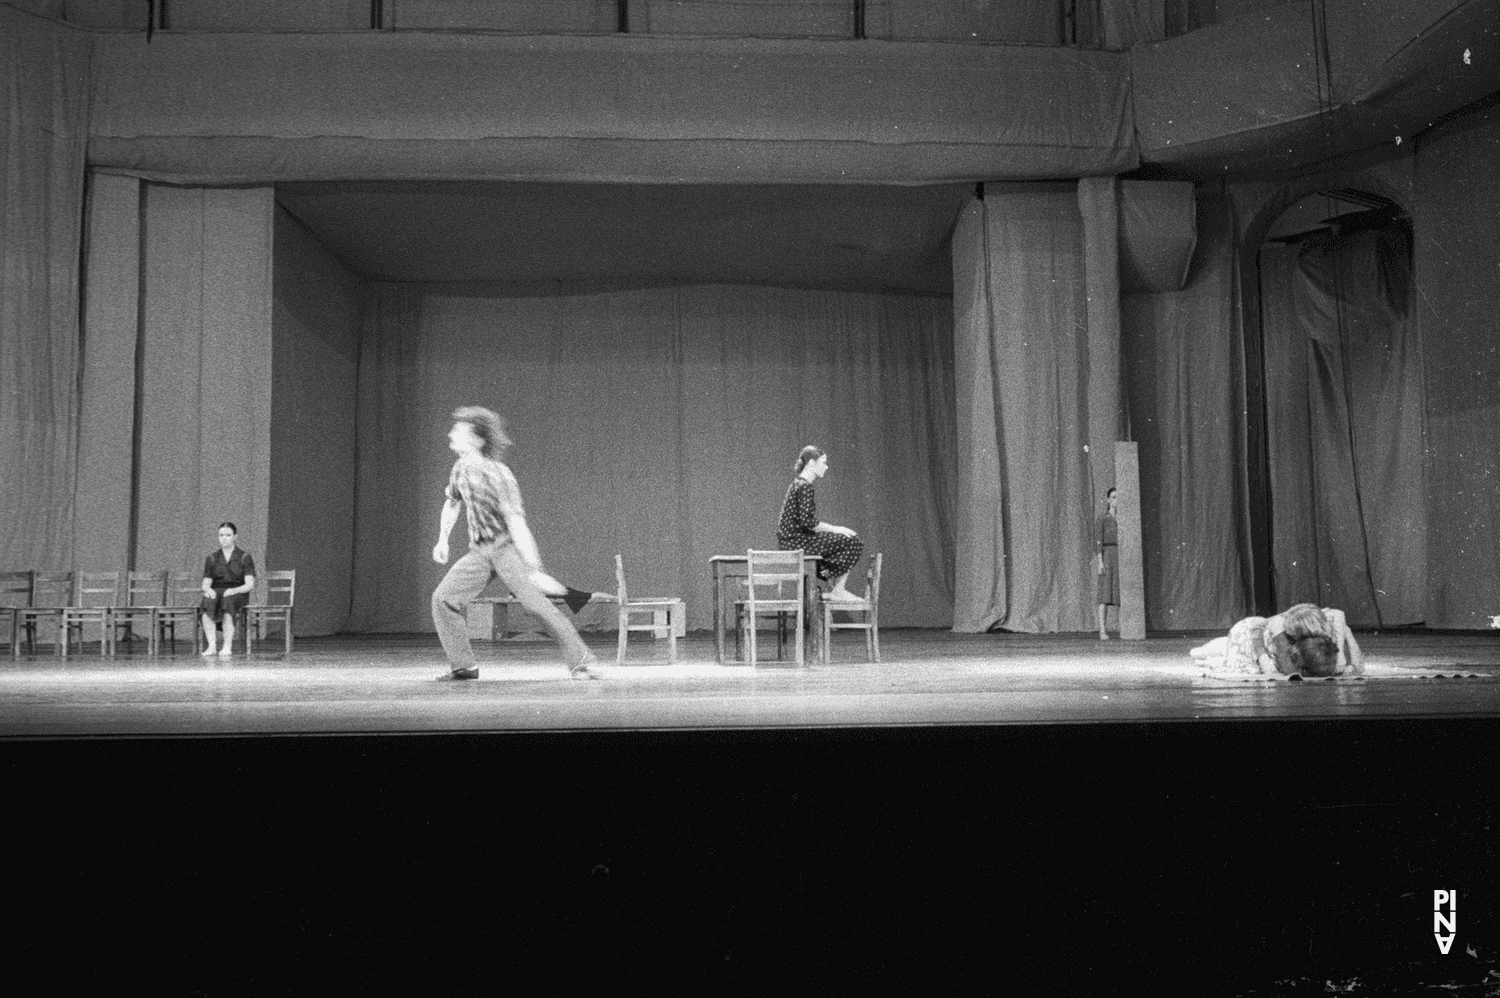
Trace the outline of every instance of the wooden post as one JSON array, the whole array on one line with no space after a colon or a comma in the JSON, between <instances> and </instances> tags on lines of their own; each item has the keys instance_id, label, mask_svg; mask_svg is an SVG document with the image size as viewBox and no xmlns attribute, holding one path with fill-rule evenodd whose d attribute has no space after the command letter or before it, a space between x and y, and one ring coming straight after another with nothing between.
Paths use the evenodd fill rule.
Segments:
<instances>
[{"instance_id":1,"label":"wooden post","mask_svg":"<svg viewBox=\"0 0 1500 998\"><path fill-rule=\"evenodd\" d=\"M1138 448L1136 442L1116 442L1114 451L1117 504L1119 580L1119 633L1123 640L1140 640L1146 638L1140 501Z\"/></svg>"}]
</instances>

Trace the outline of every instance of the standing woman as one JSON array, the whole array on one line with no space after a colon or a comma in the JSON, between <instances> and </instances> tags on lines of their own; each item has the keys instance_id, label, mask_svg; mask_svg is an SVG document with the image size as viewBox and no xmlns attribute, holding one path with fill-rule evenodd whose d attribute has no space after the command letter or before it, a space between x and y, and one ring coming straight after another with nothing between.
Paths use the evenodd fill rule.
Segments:
<instances>
[{"instance_id":1,"label":"standing woman","mask_svg":"<svg viewBox=\"0 0 1500 998\"><path fill-rule=\"evenodd\" d=\"M861 599L845 589L848 573L863 554L863 543L851 528L829 524L817 520L813 482L828 473L828 459L824 451L814 445L802 448L794 468L796 476L788 488L780 515L777 532L778 547L782 550L802 549L806 553L820 556L818 575L823 580L833 579L833 586L827 597L837 601L857 601Z\"/></svg>"},{"instance_id":2,"label":"standing woman","mask_svg":"<svg viewBox=\"0 0 1500 998\"><path fill-rule=\"evenodd\" d=\"M1107 490L1104 511L1096 526L1097 620L1100 640L1107 640L1106 623L1107 607L1119 607L1118 527L1117 516L1117 489L1112 487Z\"/></svg>"},{"instance_id":3,"label":"standing woman","mask_svg":"<svg viewBox=\"0 0 1500 998\"><path fill-rule=\"evenodd\" d=\"M217 650L219 656L231 656L235 631L234 618L246 605L255 585L255 564L252 555L236 546L237 528L233 522L223 522L218 529L219 548L206 558L201 586L203 593L200 609L207 647L201 654L206 657L216 653L216 624L222 620L223 639Z\"/></svg>"}]
</instances>

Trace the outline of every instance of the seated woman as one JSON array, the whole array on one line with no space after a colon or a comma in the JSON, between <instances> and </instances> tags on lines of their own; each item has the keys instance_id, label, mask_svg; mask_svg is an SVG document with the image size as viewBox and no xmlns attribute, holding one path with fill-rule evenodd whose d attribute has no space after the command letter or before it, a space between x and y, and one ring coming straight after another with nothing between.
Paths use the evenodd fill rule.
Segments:
<instances>
[{"instance_id":1,"label":"seated woman","mask_svg":"<svg viewBox=\"0 0 1500 998\"><path fill-rule=\"evenodd\" d=\"M236 546L237 528L233 522L224 522L218 529L219 548L206 557L201 585L203 596L199 606L208 647L201 654L206 657L216 653L216 625L222 621L223 639L217 650L219 656L231 656L235 631L234 617L248 604L249 594L254 590L256 566L251 555Z\"/></svg>"},{"instance_id":2,"label":"seated woman","mask_svg":"<svg viewBox=\"0 0 1500 998\"><path fill-rule=\"evenodd\" d=\"M1270 618L1250 617L1235 624L1226 638L1219 638L1192 650L1190 654L1210 671L1218 674L1261 675L1296 675L1320 678L1341 675L1363 675L1363 658L1358 643L1348 628L1343 611L1302 603Z\"/></svg>"},{"instance_id":3,"label":"seated woman","mask_svg":"<svg viewBox=\"0 0 1500 998\"><path fill-rule=\"evenodd\" d=\"M828 598L838 601L859 601L860 597L849 592L846 587L848 573L863 554L863 544L852 529L817 520L813 482L828 473L828 459L824 451L814 446L802 448L794 468L796 476L788 488L778 522L777 539L780 550L802 549L805 553L820 556L818 578L834 580Z\"/></svg>"}]
</instances>

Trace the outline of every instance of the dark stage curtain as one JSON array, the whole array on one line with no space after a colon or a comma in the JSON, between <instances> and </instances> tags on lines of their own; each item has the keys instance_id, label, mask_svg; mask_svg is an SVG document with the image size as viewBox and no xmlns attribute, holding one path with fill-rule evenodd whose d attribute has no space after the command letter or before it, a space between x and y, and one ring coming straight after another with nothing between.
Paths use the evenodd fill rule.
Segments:
<instances>
[{"instance_id":1,"label":"dark stage curtain","mask_svg":"<svg viewBox=\"0 0 1500 998\"><path fill-rule=\"evenodd\" d=\"M1427 625L1466 628L1489 627L1491 615L1500 614L1500 431L1500 344L1496 316L1500 314L1500 168L1500 107L1493 105L1434 129L1418 141L1413 210L1416 286L1410 303L1422 345L1427 410L1429 547Z\"/></svg>"},{"instance_id":2,"label":"dark stage curtain","mask_svg":"<svg viewBox=\"0 0 1500 998\"><path fill-rule=\"evenodd\" d=\"M1409 319L1411 243L1407 229L1389 228L1262 250L1263 325L1267 374L1267 425L1272 494L1273 574L1277 604L1312 602L1344 609L1352 625L1387 626L1421 622L1425 617L1427 543L1423 447L1424 407L1421 351Z\"/></svg>"},{"instance_id":3,"label":"dark stage curtain","mask_svg":"<svg viewBox=\"0 0 1500 998\"><path fill-rule=\"evenodd\" d=\"M959 440L958 547L954 625L960 631L982 631L996 626L1027 633L1087 630L1092 619L1092 491L1088 462L1088 344L1083 227L1075 184L1038 184L986 189L985 199L972 202L961 217L953 239L955 338Z\"/></svg>"},{"instance_id":4,"label":"dark stage curtain","mask_svg":"<svg viewBox=\"0 0 1500 998\"><path fill-rule=\"evenodd\" d=\"M947 626L952 620L954 440L950 304L941 298L714 285L500 297L475 288L381 284L372 287L360 342L352 631L431 631L429 596L445 569L430 560L452 454L445 447L450 414L459 404L484 404L505 416L517 445L509 456L547 567L571 586L613 591L613 555L622 553L632 589L642 595L675 595L687 599L691 628L711 623L709 557L774 545L777 517L799 448L811 442L828 448L832 471L817 487L819 517L860 531L869 553L884 551L883 625ZM452 537L457 552L467 544L462 525ZM863 562L851 582L862 590Z\"/></svg>"},{"instance_id":5,"label":"dark stage curtain","mask_svg":"<svg viewBox=\"0 0 1500 998\"><path fill-rule=\"evenodd\" d=\"M1200 195L1196 252L1186 285L1179 290L1125 295L1122 304L1122 354L1132 434L1140 445L1142 530L1148 628L1159 630L1226 628L1248 612L1249 577L1247 485L1245 475L1243 348L1239 319L1233 213L1226 199L1210 189Z\"/></svg>"},{"instance_id":6,"label":"dark stage curtain","mask_svg":"<svg viewBox=\"0 0 1500 998\"><path fill-rule=\"evenodd\" d=\"M91 46L88 38L0 5L0 145L5 160L0 166L0 428L0 569L70 569L72 563L78 369L79 260L83 213L84 161L90 93Z\"/></svg>"}]
</instances>

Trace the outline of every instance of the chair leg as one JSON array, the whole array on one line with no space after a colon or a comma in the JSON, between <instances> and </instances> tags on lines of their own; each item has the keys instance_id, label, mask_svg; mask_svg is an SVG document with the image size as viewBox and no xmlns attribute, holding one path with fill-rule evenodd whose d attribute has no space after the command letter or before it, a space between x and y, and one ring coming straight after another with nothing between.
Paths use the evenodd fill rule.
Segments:
<instances>
[{"instance_id":1,"label":"chair leg","mask_svg":"<svg viewBox=\"0 0 1500 998\"><path fill-rule=\"evenodd\" d=\"M820 661L826 665L831 663L831 611L827 603L822 603L818 610L820 633L821 640L820 645Z\"/></svg>"},{"instance_id":2,"label":"chair leg","mask_svg":"<svg viewBox=\"0 0 1500 998\"><path fill-rule=\"evenodd\" d=\"M284 626L284 654L288 655L291 653L293 641L292 632L292 608L289 606L285 613L283 618Z\"/></svg>"},{"instance_id":3,"label":"chair leg","mask_svg":"<svg viewBox=\"0 0 1500 998\"><path fill-rule=\"evenodd\" d=\"M746 612L748 656L751 666L757 665L757 645L756 620L747 608Z\"/></svg>"},{"instance_id":4,"label":"chair leg","mask_svg":"<svg viewBox=\"0 0 1500 998\"><path fill-rule=\"evenodd\" d=\"M667 613L668 635L668 664L675 664L676 658L676 636L677 624L680 619L681 607L674 605L669 608Z\"/></svg>"},{"instance_id":5,"label":"chair leg","mask_svg":"<svg viewBox=\"0 0 1500 998\"><path fill-rule=\"evenodd\" d=\"M880 656L878 630L878 622L874 619L871 620L870 632L872 643L873 661L878 664L880 661Z\"/></svg>"},{"instance_id":6,"label":"chair leg","mask_svg":"<svg viewBox=\"0 0 1500 998\"><path fill-rule=\"evenodd\" d=\"M799 604L796 614L795 657L796 662L799 667L806 667L804 637L805 621L802 608Z\"/></svg>"},{"instance_id":7,"label":"chair leg","mask_svg":"<svg viewBox=\"0 0 1500 998\"><path fill-rule=\"evenodd\" d=\"M617 645L617 665L623 664L626 654L628 635L629 620L627 611L622 606L619 618Z\"/></svg>"}]
</instances>

